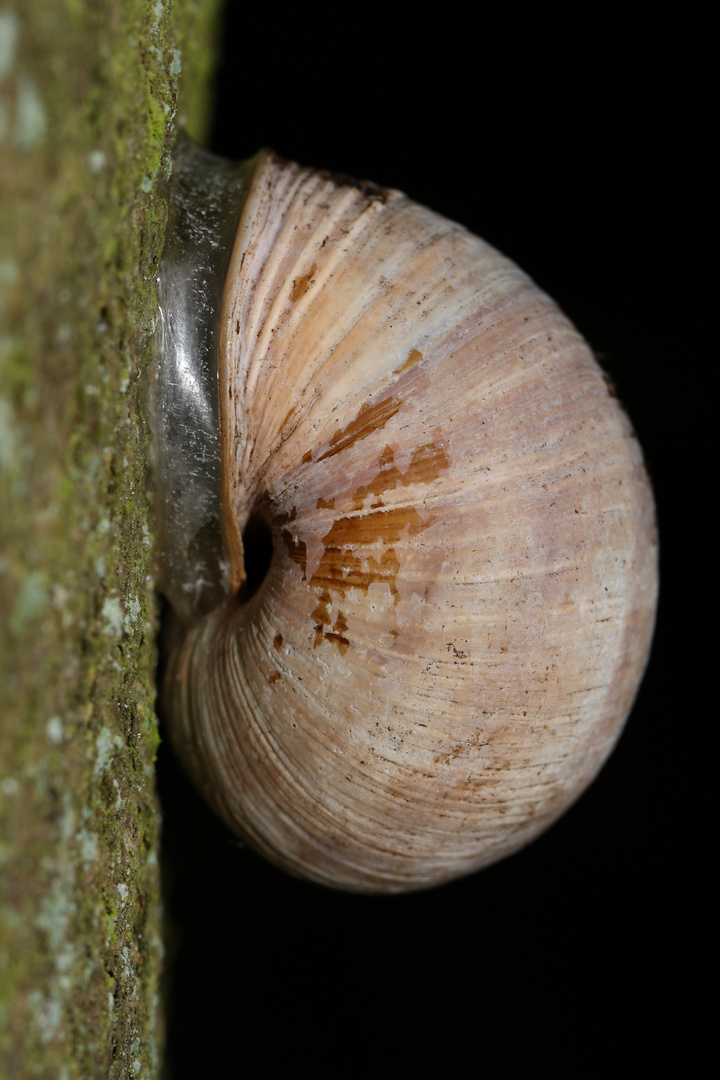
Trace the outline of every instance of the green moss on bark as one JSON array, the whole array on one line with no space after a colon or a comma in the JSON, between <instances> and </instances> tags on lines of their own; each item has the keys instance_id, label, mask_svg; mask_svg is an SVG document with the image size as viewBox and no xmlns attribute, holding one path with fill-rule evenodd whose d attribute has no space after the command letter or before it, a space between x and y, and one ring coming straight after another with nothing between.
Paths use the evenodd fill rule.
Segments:
<instances>
[{"instance_id":1,"label":"green moss on bark","mask_svg":"<svg viewBox=\"0 0 720 1080\"><path fill-rule=\"evenodd\" d=\"M138 405L155 312L155 282L166 215L163 191L178 114L199 137L206 119L217 2L203 0L20 0L0 12L0 506L0 845L0 1074L4 1077L154 1077L158 1073L162 1039L157 996L161 966L157 810L152 779L155 750L153 545L146 493L146 435Z\"/></svg>"}]
</instances>

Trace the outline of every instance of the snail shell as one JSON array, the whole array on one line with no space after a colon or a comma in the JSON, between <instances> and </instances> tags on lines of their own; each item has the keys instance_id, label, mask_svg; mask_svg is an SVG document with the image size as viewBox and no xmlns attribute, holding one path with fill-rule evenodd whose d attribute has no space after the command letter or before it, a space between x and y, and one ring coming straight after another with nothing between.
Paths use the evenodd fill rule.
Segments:
<instances>
[{"instance_id":1,"label":"snail shell","mask_svg":"<svg viewBox=\"0 0 720 1080\"><path fill-rule=\"evenodd\" d=\"M651 490L633 431L585 342L559 309L516 265L466 230L395 192L287 163L266 152L249 165L233 168L185 145L178 157L174 215L182 224L166 255L161 297L163 342L152 410L165 503L166 590L186 627L169 666L164 693L172 740L194 782L226 823L272 861L296 875L352 890L392 892L429 886L475 870L514 851L542 832L590 783L613 748L631 706L647 659L656 602L656 538ZM200 442L193 446L188 344L176 326L202 320ZM200 281L212 261L221 278L229 258L222 301L202 299L208 317L193 314ZM259 587L246 579L246 557L263 536L273 549ZM205 256L181 254L191 229L205 236ZM201 268L178 301L191 262ZM207 196L221 173L220 195Z\"/></svg>"}]
</instances>

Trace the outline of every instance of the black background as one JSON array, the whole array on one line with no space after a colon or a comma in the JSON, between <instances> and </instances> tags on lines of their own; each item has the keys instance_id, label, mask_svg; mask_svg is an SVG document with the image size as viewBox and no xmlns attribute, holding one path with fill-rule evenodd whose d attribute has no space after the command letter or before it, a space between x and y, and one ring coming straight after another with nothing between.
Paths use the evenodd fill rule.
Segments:
<instances>
[{"instance_id":1,"label":"black background","mask_svg":"<svg viewBox=\"0 0 720 1080\"><path fill-rule=\"evenodd\" d=\"M700 401L710 365L701 330L710 301L698 129L703 99L683 40L627 39L626 28L586 12L584 27L538 16L532 25L516 12L491 25L480 7L445 5L424 21L411 8L403 21L374 6L306 9L290 18L270 9L256 14L230 0L211 148L239 159L267 144L285 157L396 187L484 237L526 269L581 328L609 372L638 432L655 488L661 535L661 601L652 658L623 739L593 786L547 834L523 852L468 879L427 892L389 899L345 895L293 880L261 861L217 823L176 768L167 744L160 748L159 771L164 820L164 880L170 925L167 1000L171 1080L292 1074L334 1077L357 1071L374 1073L591 1076L668 1065L678 1054L687 1076L703 1021L684 1022L704 957L709 872L696 840L707 814L709 716L698 695L706 679L701 616L693 612L710 552L696 542L710 527L688 481L697 472Z\"/></svg>"}]
</instances>

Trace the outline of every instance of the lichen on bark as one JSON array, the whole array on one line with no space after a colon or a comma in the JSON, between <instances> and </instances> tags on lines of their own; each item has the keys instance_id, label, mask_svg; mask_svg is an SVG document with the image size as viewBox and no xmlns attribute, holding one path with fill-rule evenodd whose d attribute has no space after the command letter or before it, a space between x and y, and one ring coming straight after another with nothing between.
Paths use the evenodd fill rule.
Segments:
<instances>
[{"instance_id":1,"label":"lichen on bark","mask_svg":"<svg viewBox=\"0 0 720 1080\"><path fill-rule=\"evenodd\" d=\"M155 749L153 544L146 483L147 438L138 404L155 313L156 274L163 243L171 144L179 121L201 138L207 109L218 0L17 0L0 9L0 934L0 1075L7 1077L155 1077L160 1069L162 1026L158 1001L162 954L157 846L160 827L152 779Z\"/></svg>"}]
</instances>

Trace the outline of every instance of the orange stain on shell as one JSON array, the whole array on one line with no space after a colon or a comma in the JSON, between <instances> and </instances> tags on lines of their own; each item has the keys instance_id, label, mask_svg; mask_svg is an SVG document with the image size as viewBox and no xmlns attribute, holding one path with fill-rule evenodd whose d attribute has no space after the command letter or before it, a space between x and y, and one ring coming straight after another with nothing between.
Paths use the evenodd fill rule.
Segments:
<instances>
[{"instance_id":1,"label":"orange stain on shell","mask_svg":"<svg viewBox=\"0 0 720 1080\"><path fill-rule=\"evenodd\" d=\"M308 291L312 283L312 279L318 267L314 262L308 273L295 279L293 284L293 288L290 297L290 301L294 303L301 299Z\"/></svg>"},{"instance_id":2,"label":"orange stain on shell","mask_svg":"<svg viewBox=\"0 0 720 1080\"><path fill-rule=\"evenodd\" d=\"M428 484L437 479L441 473L449 468L450 462L445 450L434 443L427 443L415 449L407 469L403 474L397 467L387 468L382 467L395 461L393 452L388 445L378 459L381 471L366 485L359 487L354 495L354 509L360 509L367 495L379 496L384 492L394 489L399 485L406 486L417 483Z\"/></svg>"},{"instance_id":3,"label":"orange stain on shell","mask_svg":"<svg viewBox=\"0 0 720 1080\"><path fill-rule=\"evenodd\" d=\"M375 510L363 515L341 518L335 521L330 530L322 539L326 549L340 547L351 548L355 546L381 542L385 545L398 543L405 528L410 536L416 535L428 527L433 519L423 519L414 507L405 506L391 509Z\"/></svg>"},{"instance_id":4,"label":"orange stain on shell","mask_svg":"<svg viewBox=\"0 0 720 1080\"><path fill-rule=\"evenodd\" d=\"M337 430L330 441L330 448L316 460L322 461L341 452L361 440L366 438L375 431L383 428L392 417L398 412L402 405L402 400L389 397L373 405L364 403L355 419L351 421L346 428Z\"/></svg>"},{"instance_id":5,"label":"orange stain on shell","mask_svg":"<svg viewBox=\"0 0 720 1080\"><path fill-rule=\"evenodd\" d=\"M344 597L352 588L366 592L372 583L384 584L388 586L396 604L399 600L396 579L400 564L394 549L390 548L377 560L372 556L368 557L365 569L361 559L350 552L337 548L326 548L319 565L309 582L311 586L333 591Z\"/></svg>"},{"instance_id":6,"label":"orange stain on shell","mask_svg":"<svg viewBox=\"0 0 720 1080\"><path fill-rule=\"evenodd\" d=\"M307 548L304 541L295 539L289 530L283 529L281 535L290 559L300 567L302 572L302 581L306 580Z\"/></svg>"},{"instance_id":7,"label":"orange stain on shell","mask_svg":"<svg viewBox=\"0 0 720 1080\"><path fill-rule=\"evenodd\" d=\"M416 348L412 349L404 363L393 371L394 374L398 374L414 366L423 359L423 354Z\"/></svg>"}]
</instances>

